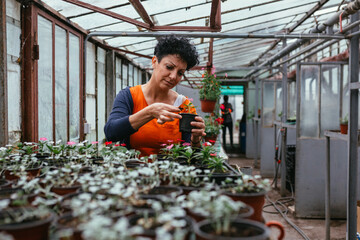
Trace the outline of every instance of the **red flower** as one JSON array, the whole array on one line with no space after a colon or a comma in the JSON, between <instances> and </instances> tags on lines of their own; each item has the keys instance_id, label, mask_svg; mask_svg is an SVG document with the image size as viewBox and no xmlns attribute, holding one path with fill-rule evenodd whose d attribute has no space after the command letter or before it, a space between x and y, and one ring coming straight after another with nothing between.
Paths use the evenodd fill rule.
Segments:
<instances>
[{"instance_id":1,"label":"red flower","mask_svg":"<svg viewBox=\"0 0 360 240\"><path fill-rule=\"evenodd\" d=\"M107 141L109 142L105 142L106 147L107 146L113 143L111 142L113 141Z\"/></svg>"},{"instance_id":2,"label":"red flower","mask_svg":"<svg viewBox=\"0 0 360 240\"><path fill-rule=\"evenodd\" d=\"M216 153L211 153L210 156L216 157Z\"/></svg>"},{"instance_id":3,"label":"red flower","mask_svg":"<svg viewBox=\"0 0 360 240\"><path fill-rule=\"evenodd\" d=\"M120 144L116 144L113 146L117 147L121 145Z\"/></svg>"},{"instance_id":4,"label":"red flower","mask_svg":"<svg viewBox=\"0 0 360 240\"><path fill-rule=\"evenodd\" d=\"M214 140L209 140L209 141L213 146L215 142Z\"/></svg>"},{"instance_id":5,"label":"red flower","mask_svg":"<svg viewBox=\"0 0 360 240\"><path fill-rule=\"evenodd\" d=\"M202 146L210 146L212 145L208 142L206 142L202 144L204 145Z\"/></svg>"},{"instance_id":6,"label":"red flower","mask_svg":"<svg viewBox=\"0 0 360 240\"><path fill-rule=\"evenodd\" d=\"M224 104L221 104L220 107L220 109L225 110L225 108Z\"/></svg>"},{"instance_id":7,"label":"red flower","mask_svg":"<svg viewBox=\"0 0 360 240\"><path fill-rule=\"evenodd\" d=\"M120 144L121 146L126 147L126 145L127 144L124 143Z\"/></svg>"},{"instance_id":8,"label":"red flower","mask_svg":"<svg viewBox=\"0 0 360 240\"><path fill-rule=\"evenodd\" d=\"M218 118L214 120L220 124L222 124L224 120L225 119L218 117L220 118Z\"/></svg>"},{"instance_id":9,"label":"red flower","mask_svg":"<svg viewBox=\"0 0 360 240\"><path fill-rule=\"evenodd\" d=\"M176 140L180 143L186 142L184 141L186 140L178 139Z\"/></svg>"}]
</instances>

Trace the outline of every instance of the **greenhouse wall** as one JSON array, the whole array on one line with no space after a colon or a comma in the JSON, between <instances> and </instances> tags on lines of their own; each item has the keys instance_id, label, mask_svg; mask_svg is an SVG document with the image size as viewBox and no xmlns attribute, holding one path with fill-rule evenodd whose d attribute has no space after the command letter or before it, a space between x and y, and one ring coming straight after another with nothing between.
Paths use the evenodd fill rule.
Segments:
<instances>
[{"instance_id":1,"label":"greenhouse wall","mask_svg":"<svg viewBox=\"0 0 360 240\"><path fill-rule=\"evenodd\" d=\"M6 0L6 13L7 47L7 76L8 80L7 84L8 98L8 140L11 145L15 142L20 141L21 137L21 98L21 69L20 65L21 57L20 59L21 47L20 37L21 35L21 4L15 0Z\"/></svg>"}]
</instances>

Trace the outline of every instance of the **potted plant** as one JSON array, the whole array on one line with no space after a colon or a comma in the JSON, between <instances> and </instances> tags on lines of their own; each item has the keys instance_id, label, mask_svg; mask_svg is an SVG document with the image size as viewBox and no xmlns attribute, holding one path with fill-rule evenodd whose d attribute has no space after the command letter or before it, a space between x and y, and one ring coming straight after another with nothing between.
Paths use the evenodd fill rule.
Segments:
<instances>
[{"instance_id":1,"label":"potted plant","mask_svg":"<svg viewBox=\"0 0 360 240\"><path fill-rule=\"evenodd\" d=\"M263 179L258 175L253 176L247 175L242 175L242 177L235 180L231 179L232 178L227 179L226 184L222 187L225 194L235 200L241 201L251 206L254 210L254 214L249 218L256 221L263 222L262 211L263 206L265 202L265 197L266 193L270 190L270 183L268 179Z\"/></svg>"},{"instance_id":2,"label":"potted plant","mask_svg":"<svg viewBox=\"0 0 360 240\"><path fill-rule=\"evenodd\" d=\"M343 117L345 118L340 118L340 133L343 134L347 134L348 130L348 114L347 114Z\"/></svg>"},{"instance_id":3,"label":"potted plant","mask_svg":"<svg viewBox=\"0 0 360 240\"><path fill-rule=\"evenodd\" d=\"M216 141L217 137L220 132L222 126L223 120L222 118L214 116L215 115L207 115L204 120L205 122L205 134L206 132L205 140L206 142L215 141Z\"/></svg>"},{"instance_id":4,"label":"potted plant","mask_svg":"<svg viewBox=\"0 0 360 240\"><path fill-rule=\"evenodd\" d=\"M6 207L6 203L10 204L10 200L2 200L0 204L2 209L0 212L0 232L4 232L10 235L17 240L45 240L49 239L49 229L50 225L54 218L54 214L45 207L30 208L32 207L10 208Z\"/></svg>"},{"instance_id":5,"label":"potted plant","mask_svg":"<svg viewBox=\"0 0 360 240\"><path fill-rule=\"evenodd\" d=\"M207 70L202 76L201 86L199 91L201 104L201 110L204 112L208 112L210 113L214 111L216 102L219 100L221 93L221 88L220 81L213 72L209 73Z\"/></svg>"},{"instance_id":6,"label":"potted plant","mask_svg":"<svg viewBox=\"0 0 360 240\"><path fill-rule=\"evenodd\" d=\"M191 131L194 127L190 125L192 121L195 121L195 117L197 116L195 113L196 109L192 102L190 102L194 99L187 99L179 108L181 109L180 114L182 117L179 122L179 126L180 132L186 132L191 133Z\"/></svg>"}]
</instances>

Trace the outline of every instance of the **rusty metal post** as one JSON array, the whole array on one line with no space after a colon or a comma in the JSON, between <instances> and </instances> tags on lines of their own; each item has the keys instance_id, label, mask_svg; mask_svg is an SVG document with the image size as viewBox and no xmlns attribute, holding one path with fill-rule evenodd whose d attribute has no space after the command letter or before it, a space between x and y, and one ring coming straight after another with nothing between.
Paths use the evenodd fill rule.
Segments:
<instances>
[{"instance_id":1,"label":"rusty metal post","mask_svg":"<svg viewBox=\"0 0 360 240\"><path fill-rule=\"evenodd\" d=\"M8 104L7 93L7 52L6 21L6 1L0 1L0 22L1 20L0 27L0 146L6 145L8 141L8 119L7 115L8 111L7 102Z\"/></svg>"}]
</instances>

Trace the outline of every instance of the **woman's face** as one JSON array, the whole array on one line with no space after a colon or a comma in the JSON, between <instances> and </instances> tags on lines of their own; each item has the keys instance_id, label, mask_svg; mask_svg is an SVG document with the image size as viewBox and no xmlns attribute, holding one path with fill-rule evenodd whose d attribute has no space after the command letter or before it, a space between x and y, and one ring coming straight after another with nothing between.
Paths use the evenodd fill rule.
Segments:
<instances>
[{"instance_id":1,"label":"woman's face","mask_svg":"<svg viewBox=\"0 0 360 240\"><path fill-rule=\"evenodd\" d=\"M152 60L152 65L154 70L153 74L154 80L158 83L161 88L163 87L166 88L171 89L177 85L181 80L185 72L188 64L177 55L167 55L162 58L160 62L159 62L157 57L155 56Z\"/></svg>"}]
</instances>

